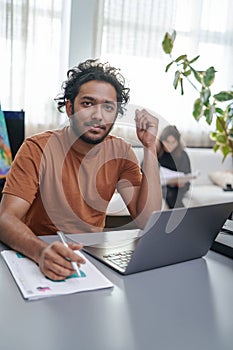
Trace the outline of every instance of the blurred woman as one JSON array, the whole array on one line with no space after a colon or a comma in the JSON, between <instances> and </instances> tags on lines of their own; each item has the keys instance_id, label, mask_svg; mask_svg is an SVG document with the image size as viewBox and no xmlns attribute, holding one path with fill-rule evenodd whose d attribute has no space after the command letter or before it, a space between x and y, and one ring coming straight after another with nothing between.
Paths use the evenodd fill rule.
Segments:
<instances>
[{"instance_id":1,"label":"blurred woman","mask_svg":"<svg viewBox=\"0 0 233 350\"><path fill-rule=\"evenodd\" d=\"M158 159L160 166L164 167L173 171L182 172L186 174L191 173L191 169L190 160L188 154L184 151L184 146L181 141L181 136L176 126L170 125L165 127L161 133L157 143L157 149ZM183 207L184 205L182 200L185 194L189 190L190 182L181 181L173 182L169 184L169 179L166 185L162 186L163 196L169 208Z\"/></svg>"}]
</instances>

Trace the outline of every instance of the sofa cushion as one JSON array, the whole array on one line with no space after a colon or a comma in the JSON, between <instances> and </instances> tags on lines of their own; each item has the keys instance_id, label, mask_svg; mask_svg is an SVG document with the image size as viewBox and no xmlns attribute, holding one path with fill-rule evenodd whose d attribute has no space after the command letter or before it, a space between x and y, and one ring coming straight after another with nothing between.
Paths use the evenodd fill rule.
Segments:
<instances>
[{"instance_id":1,"label":"sofa cushion","mask_svg":"<svg viewBox=\"0 0 233 350\"><path fill-rule=\"evenodd\" d=\"M210 172L209 176L212 182L216 185L222 187L220 188L225 188L227 184L230 184L233 188L233 173L230 171L216 171L211 173Z\"/></svg>"},{"instance_id":2,"label":"sofa cushion","mask_svg":"<svg viewBox=\"0 0 233 350\"><path fill-rule=\"evenodd\" d=\"M192 181L193 185L214 185L210 178L209 174L220 170L223 171L228 170L226 171L231 171L233 166L232 157L228 156L223 162L223 155L219 152L215 152L210 148L185 148L188 154L191 162L191 166L192 172L200 171L200 175L197 179Z\"/></svg>"},{"instance_id":3,"label":"sofa cushion","mask_svg":"<svg viewBox=\"0 0 233 350\"><path fill-rule=\"evenodd\" d=\"M211 184L213 185L207 185L191 186L190 189L185 196L183 200L185 207L190 207L194 206L205 205L223 202L233 201L233 192L229 191L230 192L225 192L221 187Z\"/></svg>"}]
</instances>

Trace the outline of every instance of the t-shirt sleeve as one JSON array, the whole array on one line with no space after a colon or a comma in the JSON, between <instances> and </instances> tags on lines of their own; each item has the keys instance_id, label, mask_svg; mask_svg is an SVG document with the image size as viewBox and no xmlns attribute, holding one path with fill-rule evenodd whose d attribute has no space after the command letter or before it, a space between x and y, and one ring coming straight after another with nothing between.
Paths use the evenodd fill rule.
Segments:
<instances>
[{"instance_id":1,"label":"t-shirt sleeve","mask_svg":"<svg viewBox=\"0 0 233 350\"><path fill-rule=\"evenodd\" d=\"M3 193L11 194L19 197L27 201L31 204L35 198L38 192L39 184L39 169L42 153L42 151L38 145L33 141L28 139L22 145L16 155L6 179L6 183L3 190Z\"/></svg>"},{"instance_id":2,"label":"t-shirt sleeve","mask_svg":"<svg viewBox=\"0 0 233 350\"><path fill-rule=\"evenodd\" d=\"M139 163L137 158L132 148L133 147L129 147L126 154L125 158L123 160L123 165L120 174L117 186L117 190L128 187L135 186L140 186L142 176Z\"/></svg>"}]
</instances>

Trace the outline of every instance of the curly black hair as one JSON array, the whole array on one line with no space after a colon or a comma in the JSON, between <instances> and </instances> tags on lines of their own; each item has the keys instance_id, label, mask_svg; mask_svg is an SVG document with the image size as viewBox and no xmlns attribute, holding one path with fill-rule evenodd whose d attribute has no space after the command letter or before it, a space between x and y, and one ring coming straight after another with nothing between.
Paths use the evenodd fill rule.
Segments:
<instances>
[{"instance_id":1,"label":"curly black hair","mask_svg":"<svg viewBox=\"0 0 233 350\"><path fill-rule=\"evenodd\" d=\"M104 63L100 63L98 59L89 59L72 68L68 70L67 75L67 80L63 82L62 87L63 93L60 94L54 99L57 103L57 107L60 112L62 112L62 109L65 105L67 100L71 100L72 106L82 84L92 80L104 81L109 83L115 88L117 95L118 109L118 113L123 114L127 103L129 99L129 93L130 89L125 86L125 80L121 73L119 69L110 66L108 62Z\"/></svg>"}]
</instances>

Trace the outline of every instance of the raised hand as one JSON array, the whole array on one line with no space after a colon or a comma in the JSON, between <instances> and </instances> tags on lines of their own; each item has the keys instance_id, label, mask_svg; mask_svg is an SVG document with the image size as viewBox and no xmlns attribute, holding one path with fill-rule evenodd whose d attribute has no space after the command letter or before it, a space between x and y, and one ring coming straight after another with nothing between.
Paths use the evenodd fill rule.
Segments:
<instances>
[{"instance_id":1,"label":"raised hand","mask_svg":"<svg viewBox=\"0 0 233 350\"><path fill-rule=\"evenodd\" d=\"M148 148L153 145L154 147L155 143L158 130L158 122L159 124L158 118L151 114L146 110L145 109L139 110L137 109L135 112L135 119L137 134L138 138L144 146Z\"/></svg>"}]
</instances>

